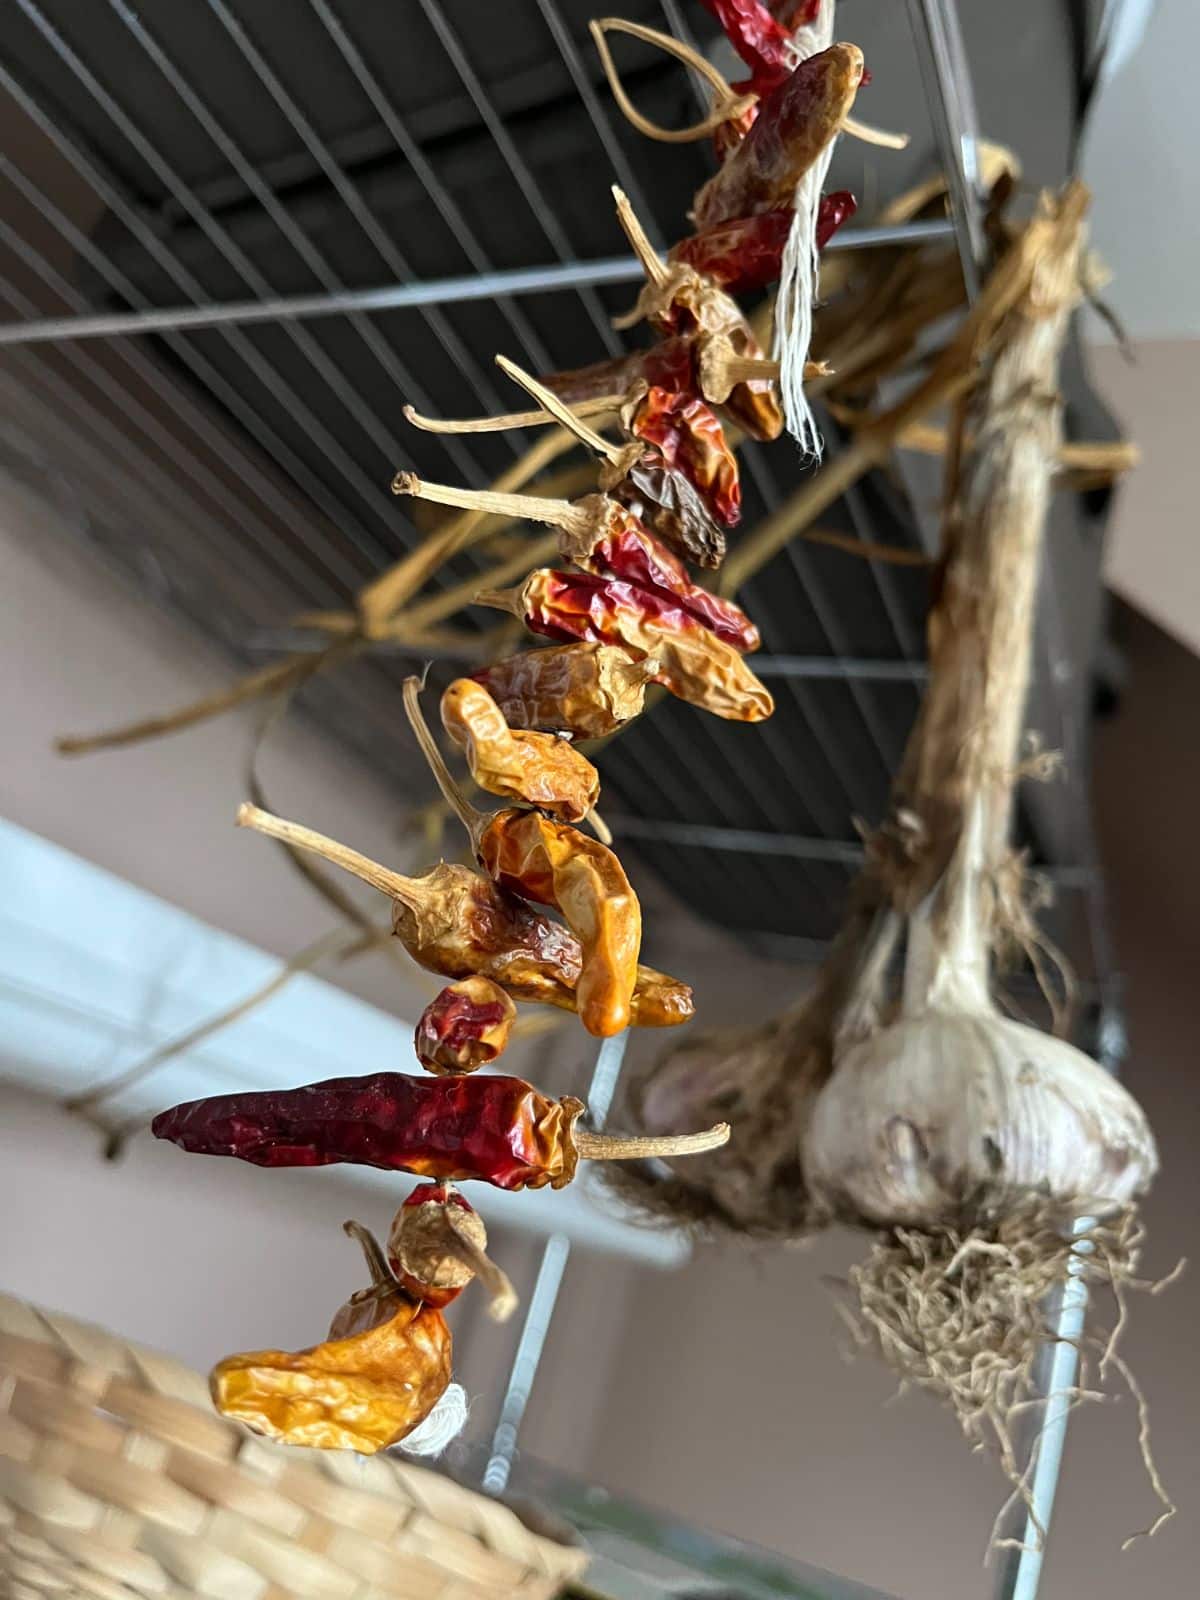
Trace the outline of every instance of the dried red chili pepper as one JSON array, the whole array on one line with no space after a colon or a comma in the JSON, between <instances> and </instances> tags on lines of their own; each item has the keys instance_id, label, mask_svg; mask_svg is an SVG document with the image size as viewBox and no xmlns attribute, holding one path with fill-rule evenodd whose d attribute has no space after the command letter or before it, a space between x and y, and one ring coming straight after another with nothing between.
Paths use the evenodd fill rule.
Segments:
<instances>
[{"instance_id":1,"label":"dried red chili pepper","mask_svg":"<svg viewBox=\"0 0 1200 1600\"><path fill-rule=\"evenodd\" d=\"M508 1276L487 1256L487 1232L482 1219L462 1194L449 1183L431 1183L417 1186L394 1215L387 1246L388 1261L401 1286L416 1300L440 1309L453 1301L476 1276L489 1294L489 1313L495 1321L506 1321L518 1304L516 1295Z\"/></svg>"},{"instance_id":2,"label":"dried red chili pepper","mask_svg":"<svg viewBox=\"0 0 1200 1600\"><path fill-rule=\"evenodd\" d=\"M697 1153L724 1145L729 1132L727 1123L698 1134L661 1139L619 1138L576 1129L584 1104L571 1096L552 1102L520 1078L497 1075L459 1076L436 1079L384 1072L363 1077L333 1079L289 1090L236 1093L185 1103L162 1113L152 1123L153 1134L193 1153L233 1157L267 1168L311 1167L348 1162L448 1181L481 1181L506 1190L564 1186L574 1177L578 1159L634 1159L649 1155Z\"/></svg>"},{"instance_id":3,"label":"dried red chili pepper","mask_svg":"<svg viewBox=\"0 0 1200 1600\"><path fill-rule=\"evenodd\" d=\"M549 734L510 729L499 707L483 685L470 678L459 678L447 687L441 701L441 718L447 733L464 752L474 781L487 792L534 805L566 821L580 821L595 807L600 787L599 774L590 761L568 743Z\"/></svg>"},{"instance_id":4,"label":"dried red chili pepper","mask_svg":"<svg viewBox=\"0 0 1200 1600\"><path fill-rule=\"evenodd\" d=\"M576 1012L582 953L579 939L566 928L498 887L490 878L467 867L443 862L420 878L405 877L315 831L243 803L237 815L238 824L315 853L382 891L393 901L393 931L419 965L442 976L458 979L477 974L489 977L515 999ZM638 966L630 1019L632 1026L668 1027L687 1020L694 1012L691 987L646 967Z\"/></svg>"},{"instance_id":5,"label":"dried red chili pepper","mask_svg":"<svg viewBox=\"0 0 1200 1600\"><path fill-rule=\"evenodd\" d=\"M409 472L397 475L398 491L444 504L488 510L550 524L558 528L562 556L593 574L621 579L644 590L655 603L666 602L738 650L746 651L758 648L758 631L738 606L693 584L682 562L645 527L635 513L608 494L587 495L574 502L521 495L500 495L425 482ZM491 782L482 786L499 793Z\"/></svg>"},{"instance_id":6,"label":"dried red chili pepper","mask_svg":"<svg viewBox=\"0 0 1200 1600\"><path fill-rule=\"evenodd\" d=\"M508 994L489 978L474 975L447 986L426 1006L415 1028L414 1047L417 1057L426 1070L436 1075L474 1071L498 1058L507 1046L517 1009Z\"/></svg>"},{"instance_id":7,"label":"dried red chili pepper","mask_svg":"<svg viewBox=\"0 0 1200 1600\"><path fill-rule=\"evenodd\" d=\"M731 293L746 293L762 288L779 279L783 253L794 215L790 207L720 223L700 233L684 238L672 247L667 260L685 263ZM823 249L837 229L854 214L858 204L850 191L837 191L821 196L816 223L816 248Z\"/></svg>"},{"instance_id":8,"label":"dried red chili pepper","mask_svg":"<svg viewBox=\"0 0 1200 1600\"><path fill-rule=\"evenodd\" d=\"M503 890L561 911L582 946L582 964L576 987L576 1010L586 1030L597 1037L610 1037L629 1025L637 977L641 932L640 904L616 855L603 842L536 812L508 809L488 815L470 805L452 778L420 710L418 678L410 677L404 684L405 710L439 787L470 836L478 860Z\"/></svg>"},{"instance_id":9,"label":"dried red chili pepper","mask_svg":"<svg viewBox=\"0 0 1200 1600\"><path fill-rule=\"evenodd\" d=\"M699 490L718 521L728 528L735 527L741 520L740 482L737 462L726 441L721 424L709 406L696 395L652 385L640 398L631 399L623 410L622 421L629 434L657 447L669 468L680 470L691 484Z\"/></svg>"},{"instance_id":10,"label":"dried red chili pepper","mask_svg":"<svg viewBox=\"0 0 1200 1600\"><path fill-rule=\"evenodd\" d=\"M655 679L679 697L726 719L753 722L765 719L774 709L772 697L738 653L682 609L676 600L621 580L607 580L544 568L536 570L517 590L482 592L475 601L520 616L531 631L556 639L620 644L661 664Z\"/></svg>"},{"instance_id":11,"label":"dried red chili pepper","mask_svg":"<svg viewBox=\"0 0 1200 1600\"><path fill-rule=\"evenodd\" d=\"M568 733L577 738L593 739L607 736L642 712L646 685L657 668L653 661L634 661L620 647L594 644L576 644L522 652L473 674L491 693L510 726Z\"/></svg>"},{"instance_id":12,"label":"dried red chili pepper","mask_svg":"<svg viewBox=\"0 0 1200 1600\"><path fill-rule=\"evenodd\" d=\"M794 64L796 54L790 33L759 0L700 0L702 4L718 22L734 50L750 70L750 79L730 85L740 92L746 90L762 95L770 92Z\"/></svg>"},{"instance_id":13,"label":"dried red chili pepper","mask_svg":"<svg viewBox=\"0 0 1200 1600\"><path fill-rule=\"evenodd\" d=\"M855 45L840 43L803 60L787 78L761 101L757 118L739 146L731 152L719 170L698 192L692 214L698 232L717 224L790 205L798 182L836 135L854 101L863 71L862 53Z\"/></svg>"}]
</instances>

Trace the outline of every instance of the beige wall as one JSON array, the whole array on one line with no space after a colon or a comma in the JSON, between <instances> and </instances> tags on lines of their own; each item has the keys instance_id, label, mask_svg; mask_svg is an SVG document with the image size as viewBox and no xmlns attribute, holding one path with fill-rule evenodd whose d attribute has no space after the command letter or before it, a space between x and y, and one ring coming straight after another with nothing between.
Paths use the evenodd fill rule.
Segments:
<instances>
[{"instance_id":1,"label":"beige wall","mask_svg":"<svg viewBox=\"0 0 1200 1600\"><path fill-rule=\"evenodd\" d=\"M1107 552L1106 572L1109 585L1178 639L1200 652L1200 461L1197 454L1196 423L1200 413L1200 339L1140 343L1135 346L1132 363L1112 344L1096 346L1092 352L1093 376L1120 420L1143 452L1143 463L1123 487L1119 512Z\"/></svg>"}]
</instances>

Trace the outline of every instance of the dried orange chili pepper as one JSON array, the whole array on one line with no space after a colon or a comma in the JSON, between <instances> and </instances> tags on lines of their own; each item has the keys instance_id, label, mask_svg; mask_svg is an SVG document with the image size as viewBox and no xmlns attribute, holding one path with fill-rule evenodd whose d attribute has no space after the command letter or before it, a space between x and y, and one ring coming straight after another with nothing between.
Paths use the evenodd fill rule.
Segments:
<instances>
[{"instance_id":1,"label":"dried orange chili pepper","mask_svg":"<svg viewBox=\"0 0 1200 1600\"><path fill-rule=\"evenodd\" d=\"M420 878L408 878L311 829L243 803L237 815L238 824L321 856L388 895L393 901L393 931L420 965L444 977L463 978L477 974L489 977L516 1000L577 1011L577 987L583 959L580 941L571 931L499 887L491 878L462 865L442 862ZM631 1009L631 1025L657 1027L677 1025L694 1015L691 987L678 980L639 964Z\"/></svg>"},{"instance_id":2,"label":"dried orange chili pepper","mask_svg":"<svg viewBox=\"0 0 1200 1600\"><path fill-rule=\"evenodd\" d=\"M473 975L446 987L426 1006L415 1028L414 1050L424 1069L436 1075L474 1071L498 1058L506 1047L517 1010L510 996L491 979Z\"/></svg>"},{"instance_id":3,"label":"dried orange chili pepper","mask_svg":"<svg viewBox=\"0 0 1200 1600\"><path fill-rule=\"evenodd\" d=\"M561 730L581 739L603 738L642 712L646 687L657 667L653 661L634 661L618 646L580 643L521 652L472 675L487 688L510 726L551 731Z\"/></svg>"},{"instance_id":4,"label":"dried orange chili pepper","mask_svg":"<svg viewBox=\"0 0 1200 1600\"><path fill-rule=\"evenodd\" d=\"M528 803L569 822L582 820L596 804L601 780L595 766L567 742L550 734L511 729L486 687L470 678L459 678L448 686L441 699L441 720L446 731L465 754L472 777L480 787L493 794Z\"/></svg>"},{"instance_id":5,"label":"dried orange chili pepper","mask_svg":"<svg viewBox=\"0 0 1200 1600\"><path fill-rule=\"evenodd\" d=\"M405 707L415 733L443 795L466 827L479 861L503 890L559 910L581 944L582 964L576 987L576 1010L586 1030L599 1038L621 1033L631 1020L641 938L640 904L616 855L598 840L534 811L504 810L488 816L468 804L450 774L419 708L419 681L411 676L404 684Z\"/></svg>"},{"instance_id":6,"label":"dried orange chili pepper","mask_svg":"<svg viewBox=\"0 0 1200 1600\"><path fill-rule=\"evenodd\" d=\"M564 1186L574 1178L579 1159L618 1160L654 1155L699 1153L724 1145L730 1129L723 1123L697 1134L642 1139L591 1133L575 1126L585 1107L576 1097L551 1101L522 1079L494 1074L432 1078L385 1072L362 1077L335 1079L284 1091L257 1091L212 1097L174 1107L154 1118L153 1133L192 1153L233 1157L267 1168L304 1167L349 1163L451 1181L477 1180L505 1190Z\"/></svg>"},{"instance_id":7,"label":"dried orange chili pepper","mask_svg":"<svg viewBox=\"0 0 1200 1600\"><path fill-rule=\"evenodd\" d=\"M728 720L753 722L765 719L775 709L772 697L738 653L682 609L678 600L630 583L541 568L534 571L518 589L484 592L475 601L520 616L531 631L556 639L576 639L622 645L640 655L657 659L661 663L655 678L677 696Z\"/></svg>"},{"instance_id":8,"label":"dried orange chili pepper","mask_svg":"<svg viewBox=\"0 0 1200 1600\"><path fill-rule=\"evenodd\" d=\"M260 1433L282 1442L324 1449L350 1449L369 1455L398 1443L427 1417L450 1382L452 1347L449 1329L437 1307L413 1299L393 1277L373 1237L353 1223L370 1265L373 1287L356 1294L333 1318L328 1339L299 1352L264 1350L226 1357L210 1373L210 1391L217 1410Z\"/></svg>"}]
</instances>

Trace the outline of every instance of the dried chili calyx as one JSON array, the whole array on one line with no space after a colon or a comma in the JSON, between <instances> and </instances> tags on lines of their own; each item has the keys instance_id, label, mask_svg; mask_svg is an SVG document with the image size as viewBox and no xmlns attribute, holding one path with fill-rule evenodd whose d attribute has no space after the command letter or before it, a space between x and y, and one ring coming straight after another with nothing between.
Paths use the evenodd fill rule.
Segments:
<instances>
[{"instance_id":1,"label":"dried chili calyx","mask_svg":"<svg viewBox=\"0 0 1200 1600\"><path fill-rule=\"evenodd\" d=\"M606 737L643 711L645 688L655 669L655 662L634 661L618 646L579 643L527 651L476 672L473 676L488 689L510 726L568 733L579 739Z\"/></svg>"},{"instance_id":2,"label":"dried chili calyx","mask_svg":"<svg viewBox=\"0 0 1200 1600\"><path fill-rule=\"evenodd\" d=\"M413 1298L440 1308L453 1301L476 1276L489 1294L489 1315L496 1321L506 1321L518 1304L511 1282L487 1255L487 1232L481 1217L459 1191L448 1183L421 1185L414 1189L397 1212L390 1228L387 1247L389 1263L401 1284Z\"/></svg>"},{"instance_id":3,"label":"dried chili calyx","mask_svg":"<svg viewBox=\"0 0 1200 1600\"><path fill-rule=\"evenodd\" d=\"M574 1177L578 1159L634 1159L649 1155L700 1153L727 1143L729 1128L723 1123L702 1133L661 1139L622 1139L575 1129L584 1104L570 1095L555 1103L521 1079L497 1075L431 1078L381 1072L367 1077L334 1079L290 1090L249 1092L208 1098L172 1108L155 1119L151 1131L193 1153L235 1157L265 1167L303 1167L350 1163L451 1181L477 1180L505 1190L564 1186Z\"/></svg>"},{"instance_id":4,"label":"dried chili calyx","mask_svg":"<svg viewBox=\"0 0 1200 1600\"><path fill-rule=\"evenodd\" d=\"M511 729L498 705L481 682L461 677L447 687L441 701L441 719L448 734L464 751L472 777L482 789L507 798L524 801L569 822L582 820L597 803L600 785L597 769L580 752L549 734Z\"/></svg>"},{"instance_id":5,"label":"dried chili calyx","mask_svg":"<svg viewBox=\"0 0 1200 1600\"><path fill-rule=\"evenodd\" d=\"M426 1006L415 1028L414 1050L423 1067L435 1075L470 1072L497 1059L506 1049L517 1008L504 990L487 977L470 976L446 987Z\"/></svg>"},{"instance_id":6,"label":"dried chili calyx","mask_svg":"<svg viewBox=\"0 0 1200 1600\"><path fill-rule=\"evenodd\" d=\"M680 607L677 600L623 581L602 579L550 569L538 569L516 590L482 592L475 601L520 615L530 630L554 638L618 644L661 663L655 679L679 697L726 719L751 722L765 719L775 709L771 695L738 653Z\"/></svg>"},{"instance_id":7,"label":"dried chili calyx","mask_svg":"<svg viewBox=\"0 0 1200 1600\"><path fill-rule=\"evenodd\" d=\"M463 978L478 974L489 977L515 999L575 1011L582 956L579 940L571 931L499 887L488 876L461 865L443 862L419 879L408 878L311 829L243 803L237 823L321 856L388 895L393 900L393 930L419 965L444 977ZM634 1026L671 1026L693 1015L692 989L678 980L639 966L629 1018Z\"/></svg>"},{"instance_id":8,"label":"dried chili calyx","mask_svg":"<svg viewBox=\"0 0 1200 1600\"><path fill-rule=\"evenodd\" d=\"M791 202L799 179L812 167L840 128L854 101L863 73L862 51L852 44L838 43L805 59L760 102L758 114L741 144L731 152L720 169L698 192L692 215L698 231L723 222L777 209Z\"/></svg>"},{"instance_id":9,"label":"dried chili calyx","mask_svg":"<svg viewBox=\"0 0 1200 1600\"><path fill-rule=\"evenodd\" d=\"M451 1336L439 1309L412 1299L391 1274L376 1242L357 1224L348 1224L364 1244L372 1270L373 1288L358 1293L335 1317L327 1340L299 1352L264 1350L230 1356L216 1365L209 1377L210 1390L216 1410L277 1441L323 1449L351 1449L367 1455L394 1445L411 1433L431 1412L451 1380Z\"/></svg>"}]
</instances>

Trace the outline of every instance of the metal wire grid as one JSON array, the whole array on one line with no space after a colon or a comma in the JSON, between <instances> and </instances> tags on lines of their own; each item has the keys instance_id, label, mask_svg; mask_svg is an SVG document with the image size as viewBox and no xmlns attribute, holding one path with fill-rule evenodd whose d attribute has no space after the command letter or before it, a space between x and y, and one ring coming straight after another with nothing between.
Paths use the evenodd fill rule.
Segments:
<instances>
[{"instance_id":1,"label":"metal wire grid","mask_svg":"<svg viewBox=\"0 0 1200 1600\"><path fill-rule=\"evenodd\" d=\"M136 340L119 339L97 355L75 344L10 351L10 360L82 438L79 457L112 456L125 473L114 499L148 490L190 530L173 545L169 573L182 566L196 591L193 615L228 588L228 576L203 570L214 518L238 537L239 615L224 618L226 636L289 608L342 604L355 586L420 537L385 487L391 467L444 454L447 475L476 486L493 477L499 453L522 449L520 435L413 441L390 426L401 396L433 410L431 362L406 360L414 323L347 314L335 341L294 320L256 334L236 326L162 336L165 349L232 416L268 461L241 447ZM295 20L348 76L375 125L369 133L335 139L267 52L250 3L192 0L157 29L121 0L107 0L106 41L124 67L107 84L73 39L76 19L30 0L7 0L9 14L45 54L77 97L71 117L30 65L0 64L0 84L158 274L173 298L201 306L213 297L212 277L187 261L179 218L210 246L228 293L266 301L294 282L336 295L351 281L301 219L304 208L279 190L314 172L327 182L361 255L372 253L370 276L411 280L415 266L339 148L394 148L473 271L491 273L498 265L368 55L344 0L309 0ZM848 870L832 856L747 850L745 839L779 833L851 846L850 817L878 815L917 700L915 677L880 682L848 669L863 654L908 667L919 660L925 582L914 575L791 546L747 588L769 652L810 653L838 667L838 677L779 676L777 717L753 731L723 726L667 704L613 746L604 764L611 805L630 815L649 845L657 822L710 832L706 843L654 852L675 887L706 900L732 927L823 936L832 922ZM683 196L702 174L704 158L691 149L671 153L673 185L641 183L648 151L619 121L596 77L582 23L591 7L534 0L511 13L513 30L537 28L565 86L582 100L592 135L583 171L606 207L608 173L618 176L657 240L667 237L651 195ZM462 7L421 0L406 9L404 35L414 53L436 50L484 129L535 236L523 249L570 265L578 246L472 58ZM417 311L465 409L506 404L472 350L502 342L535 371L576 359L535 303L509 298L494 303L505 330L481 346L438 306ZM292 153L267 159L236 136L171 43L184 13L221 41L235 70L268 101ZM90 269L98 285L135 309L161 303L129 269L128 255L78 223L16 158L0 156L0 171L45 234ZM23 321L45 311L45 295L79 315L90 303L32 234L4 224L0 240L35 286L0 278L0 296ZM131 104L154 99L144 83L131 95L133 61L218 160L222 176L182 171ZM746 449L747 521L779 504L800 470L785 446ZM231 197L240 195L288 253L289 285L271 281L238 239L229 218ZM591 356L619 349L603 292L584 286L570 293ZM98 125L163 197L153 212L96 147ZM355 696L354 718L381 764L402 772L407 752L372 737L388 718ZM348 380L339 352L367 362L394 402L374 408ZM688 38L683 8L667 0L628 10ZM359 677L394 688L405 661L376 657ZM305 442L301 451L271 422L270 403L284 407ZM844 505L849 525L865 533L871 512L855 494ZM443 587L483 563L469 554L434 581ZM303 399L317 386L337 405L336 422ZM123 387L124 419L114 422L106 403L115 378ZM230 353L252 379L244 390L228 379ZM736 855L717 849L716 829L741 842ZM342 704L349 696L326 685L323 695ZM737 903L730 902L731 863L737 869ZM85 107L91 138L74 125Z\"/></svg>"}]
</instances>

